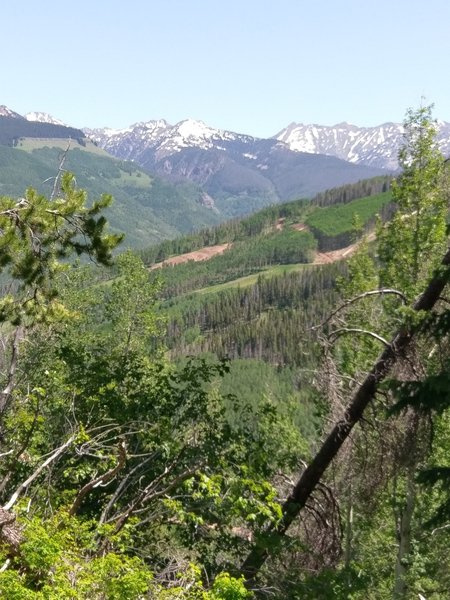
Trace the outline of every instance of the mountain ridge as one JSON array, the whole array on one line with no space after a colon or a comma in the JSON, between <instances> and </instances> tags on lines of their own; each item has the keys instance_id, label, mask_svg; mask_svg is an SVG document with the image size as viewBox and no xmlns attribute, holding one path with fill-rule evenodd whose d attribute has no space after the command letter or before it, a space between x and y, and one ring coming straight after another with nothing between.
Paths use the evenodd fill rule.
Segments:
<instances>
[{"instance_id":1,"label":"mountain ridge","mask_svg":"<svg viewBox=\"0 0 450 600\"><path fill-rule=\"evenodd\" d=\"M262 138L246 134L210 127L202 121L188 118L173 125L164 119L135 122L126 128L83 128L84 133L100 146L112 154L126 160L134 160L139 163L142 155L152 149L154 156L153 162L157 162L186 148L197 148L203 150L225 150L221 142L240 142L244 144L251 144L264 139L276 140L292 151L336 157L347 162L389 170L398 170L397 154L403 140L403 127L402 123L388 122L373 126L360 126L344 121L331 126L318 124L305 124L294 121L270 138ZM62 125L63 122L45 113L27 113L24 118L4 106L0 106L0 116L9 114L32 121L52 123ZM437 121L439 148L446 156L450 155L450 122Z\"/></svg>"},{"instance_id":2,"label":"mountain ridge","mask_svg":"<svg viewBox=\"0 0 450 600\"><path fill-rule=\"evenodd\" d=\"M287 144L274 138L261 138L210 127L201 121L186 119L172 126L165 120L140 122L122 130L100 129L84 129L85 134L102 148L118 158L134 161L147 171L166 178L173 182L190 181L202 186L218 207L232 217L260 208L265 205L313 195L329 188L387 173L384 169L353 164L335 157L291 150Z\"/></svg>"},{"instance_id":3,"label":"mountain ridge","mask_svg":"<svg viewBox=\"0 0 450 600\"><path fill-rule=\"evenodd\" d=\"M390 122L371 127L361 127L344 122L331 126L312 124L305 124L293 122L275 135L275 139L286 143L291 150L319 154L332 155L355 164L362 164L392 170L398 169L397 155L403 140L403 125L398 123ZM450 155L450 123L441 121L437 123L438 131L437 139L440 149L445 156Z\"/></svg>"}]
</instances>

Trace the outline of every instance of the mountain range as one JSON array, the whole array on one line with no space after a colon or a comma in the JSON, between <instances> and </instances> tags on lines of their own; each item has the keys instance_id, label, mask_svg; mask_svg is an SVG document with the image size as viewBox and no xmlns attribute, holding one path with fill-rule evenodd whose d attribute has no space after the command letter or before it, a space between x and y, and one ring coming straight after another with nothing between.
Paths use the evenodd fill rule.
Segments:
<instances>
[{"instance_id":1,"label":"mountain range","mask_svg":"<svg viewBox=\"0 0 450 600\"><path fill-rule=\"evenodd\" d=\"M139 246L238 216L248 214L268 205L300 198L309 198L327 189L390 173L398 168L396 157L402 138L402 125L390 123L370 128L361 128L344 123L331 127L293 123L271 138L263 139L244 134L212 128L201 121L188 119L172 125L163 119L137 123L125 129L75 129L46 113L33 112L23 116L5 106L0 106L0 193L11 194L24 193L20 186L31 185L41 190L41 182L55 174L58 168L58 157L70 138L72 146L65 166L76 173L78 183L91 193L110 192L117 200L110 220L114 228L125 230L130 244ZM444 153L450 154L450 123L439 123L439 142Z\"/></svg>"},{"instance_id":2,"label":"mountain range","mask_svg":"<svg viewBox=\"0 0 450 600\"><path fill-rule=\"evenodd\" d=\"M161 120L138 123L122 130L104 129L84 129L86 135L101 147L118 158L133 161L149 172L154 173L173 182L189 180L201 186L213 201L215 206L230 217L244 214L269 204L313 195L326 189L387 173L386 170L376 167L350 163L334 156L293 150L283 141L274 138L264 139L229 131L214 129L199 121L188 119L173 125Z\"/></svg>"},{"instance_id":3,"label":"mountain range","mask_svg":"<svg viewBox=\"0 0 450 600\"><path fill-rule=\"evenodd\" d=\"M140 164L160 165L167 158L190 149L209 151L217 150L230 154L236 154L233 150L241 151L242 157L251 160L258 160L255 166L264 172L268 163L257 159L262 158L261 149L271 152L288 149L297 153L318 154L335 157L351 163L394 171L398 169L397 155L403 139L403 125L398 123L386 123L372 127L359 127L345 122L331 126L292 123L269 139L254 138L248 135L212 128L199 121L188 119L171 126L164 119L137 123L125 129L85 129L86 134L113 155L126 159L134 160ZM447 157L450 153L450 123L441 121L438 124L438 142L441 150ZM165 163L166 174L171 174L170 165Z\"/></svg>"},{"instance_id":4,"label":"mountain range","mask_svg":"<svg viewBox=\"0 0 450 600\"><path fill-rule=\"evenodd\" d=\"M352 163L392 170L398 169L397 155L403 141L403 125L396 123L387 123L373 127L359 127L344 122L330 127L319 125L307 125L296 123L292 123L276 135L276 139L286 143L291 150L310 153L332 155ZM437 123L438 129L437 139L441 152L446 156L450 156L450 123L441 121Z\"/></svg>"}]
</instances>

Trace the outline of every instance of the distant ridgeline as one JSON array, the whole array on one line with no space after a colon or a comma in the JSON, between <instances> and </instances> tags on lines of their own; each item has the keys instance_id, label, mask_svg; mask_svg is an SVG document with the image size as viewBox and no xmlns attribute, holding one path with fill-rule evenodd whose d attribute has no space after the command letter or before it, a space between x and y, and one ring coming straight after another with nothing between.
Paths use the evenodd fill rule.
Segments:
<instances>
[{"instance_id":1,"label":"distant ridgeline","mask_svg":"<svg viewBox=\"0 0 450 600\"><path fill-rule=\"evenodd\" d=\"M54 138L73 139L83 146L85 143L85 134L79 129L48 123L29 121L24 118L20 118L0 116L0 145L14 146L17 145L18 140L25 137L32 138Z\"/></svg>"}]
</instances>

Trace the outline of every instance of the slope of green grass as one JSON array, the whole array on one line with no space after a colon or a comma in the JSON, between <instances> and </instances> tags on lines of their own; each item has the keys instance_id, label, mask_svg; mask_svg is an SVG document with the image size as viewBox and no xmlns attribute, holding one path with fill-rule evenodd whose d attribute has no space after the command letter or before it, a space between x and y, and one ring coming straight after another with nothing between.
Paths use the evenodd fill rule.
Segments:
<instances>
[{"instance_id":1,"label":"slope of green grass","mask_svg":"<svg viewBox=\"0 0 450 600\"><path fill-rule=\"evenodd\" d=\"M310 265L303 263L295 263L293 264L284 264L272 266L247 276L231 280L221 284L213 285L194 290L194 293L205 294L217 293L227 289L236 288L243 288L255 285L260 277L269 278L280 276L298 271L307 268L311 268Z\"/></svg>"},{"instance_id":2,"label":"slope of green grass","mask_svg":"<svg viewBox=\"0 0 450 600\"><path fill-rule=\"evenodd\" d=\"M305 222L312 228L327 236L336 236L351 231L353 226L353 221L354 215L357 215L361 224L365 225L379 213L384 205L388 204L391 200L393 195L389 192L376 195L357 199L344 204L339 204L322 208L319 207L306 217Z\"/></svg>"}]
</instances>

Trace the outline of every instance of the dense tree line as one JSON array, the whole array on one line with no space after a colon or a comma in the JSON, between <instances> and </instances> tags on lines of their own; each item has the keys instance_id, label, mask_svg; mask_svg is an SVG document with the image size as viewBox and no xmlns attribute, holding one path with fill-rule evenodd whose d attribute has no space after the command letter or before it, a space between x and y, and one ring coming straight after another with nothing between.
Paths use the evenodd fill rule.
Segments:
<instances>
[{"instance_id":1,"label":"dense tree line","mask_svg":"<svg viewBox=\"0 0 450 600\"><path fill-rule=\"evenodd\" d=\"M17 144L18 140L25 137L40 138L58 138L66 140L73 139L82 145L85 145L85 135L80 129L49 123L45 123L30 121L24 118L20 118L0 116L0 144L11 146Z\"/></svg>"},{"instance_id":2,"label":"dense tree line","mask_svg":"<svg viewBox=\"0 0 450 600\"><path fill-rule=\"evenodd\" d=\"M392 176L386 175L360 181L354 184L350 184L318 193L311 201L312 204L320 206L331 206L335 204L346 203L361 198L380 194L389 191L393 180Z\"/></svg>"},{"instance_id":3,"label":"dense tree line","mask_svg":"<svg viewBox=\"0 0 450 600\"><path fill-rule=\"evenodd\" d=\"M279 365L313 365L311 327L320 322L331 308L335 297L334 291L336 278L345 272L345 265L337 263L316 268L306 268L297 272L268 277L260 276L255 284L241 288L237 287L211 294L191 296L180 300L172 299L167 302L165 308L168 313L168 344L175 356L187 353L212 352L222 357L241 358L255 358Z\"/></svg>"}]
</instances>

